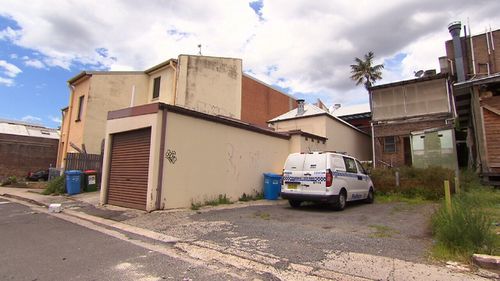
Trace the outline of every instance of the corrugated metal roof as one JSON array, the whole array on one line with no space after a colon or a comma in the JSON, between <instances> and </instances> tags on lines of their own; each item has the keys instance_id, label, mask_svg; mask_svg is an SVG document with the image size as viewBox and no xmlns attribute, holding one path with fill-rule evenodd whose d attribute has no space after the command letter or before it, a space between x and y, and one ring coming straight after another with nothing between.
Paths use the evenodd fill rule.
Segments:
<instances>
[{"instance_id":1,"label":"corrugated metal roof","mask_svg":"<svg viewBox=\"0 0 500 281\"><path fill-rule=\"evenodd\" d=\"M7 134L25 136L37 137L53 139L59 139L59 132L55 129L51 128L47 128L37 124L32 124L25 122L20 121L0 120L0 134Z\"/></svg>"}]
</instances>

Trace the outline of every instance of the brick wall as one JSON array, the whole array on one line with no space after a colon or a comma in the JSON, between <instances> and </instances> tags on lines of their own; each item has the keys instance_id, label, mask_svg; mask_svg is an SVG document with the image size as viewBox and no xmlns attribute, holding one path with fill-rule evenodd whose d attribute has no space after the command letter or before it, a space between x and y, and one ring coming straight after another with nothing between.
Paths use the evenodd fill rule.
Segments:
<instances>
[{"instance_id":1,"label":"brick wall","mask_svg":"<svg viewBox=\"0 0 500 281\"><path fill-rule=\"evenodd\" d=\"M0 178L13 175L24 178L28 172L43 169L48 169L51 164L55 168L56 163L58 143L58 139L51 139L36 137L23 136L4 134L0 134Z\"/></svg>"},{"instance_id":2,"label":"brick wall","mask_svg":"<svg viewBox=\"0 0 500 281\"><path fill-rule=\"evenodd\" d=\"M267 126L267 121L291 110L297 107L296 101L292 98L271 88L266 85L244 75L242 76L242 99L241 120L243 121L261 126Z\"/></svg>"},{"instance_id":3,"label":"brick wall","mask_svg":"<svg viewBox=\"0 0 500 281\"><path fill-rule=\"evenodd\" d=\"M495 50L490 49L490 54L488 55L486 36L484 33L472 37L475 58L476 73L482 73L486 74L487 70L486 66L481 64L490 63L490 72L493 73L500 72L500 54L495 53L500 51L500 30L495 30L493 34ZM464 63L465 73L468 74L467 79L471 78L473 74L470 39L462 38L462 50L464 58ZM445 41L446 52L448 59L455 60L454 48L452 40Z\"/></svg>"},{"instance_id":4,"label":"brick wall","mask_svg":"<svg viewBox=\"0 0 500 281\"><path fill-rule=\"evenodd\" d=\"M445 127L450 128L453 126L445 124L445 116L441 119L421 121L417 122L407 122L392 124L374 125L375 147L375 151L376 167L383 167L384 165L379 160L397 167L405 165L405 161L404 138L410 136L410 132L436 128L441 128ZM384 152L384 136L396 136L396 152L392 153L388 153Z\"/></svg>"}]
</instances>

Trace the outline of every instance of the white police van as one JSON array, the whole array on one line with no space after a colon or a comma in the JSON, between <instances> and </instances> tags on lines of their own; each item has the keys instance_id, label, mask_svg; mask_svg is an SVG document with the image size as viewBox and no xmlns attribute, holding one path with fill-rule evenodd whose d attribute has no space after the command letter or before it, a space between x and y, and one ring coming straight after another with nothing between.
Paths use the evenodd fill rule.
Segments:
<instances>
[{"instance_id":1,"label":"white police van","mask_svg":"<svg viewBox=\"0 0 500 281\"><path fill-rule=\"evenodd\" d=\"M338 153L330 152L312 152L310 153L294 153L289 155L284 166L281 190L281 198L289 200L291 207L298 207L305 201L323 202L332 204L335 209L340 210L344 209L347 201L364 200L368 203L372 203L374 199L374 187L372 182L366 171L358 160L350 156Z\"/></svg>"}]
</instances>

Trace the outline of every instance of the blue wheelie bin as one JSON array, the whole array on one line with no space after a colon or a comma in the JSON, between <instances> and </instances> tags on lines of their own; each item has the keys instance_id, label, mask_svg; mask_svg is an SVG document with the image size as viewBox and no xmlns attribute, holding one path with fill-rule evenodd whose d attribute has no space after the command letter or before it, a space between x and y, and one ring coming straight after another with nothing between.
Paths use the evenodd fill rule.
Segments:
<instances>
[{"instance_id":1,"label":"blue wheelie bin","mask_svg":"<svg viewBox=\"0 0 500 281\"><path fill-rule=\"evenodd\" d=\"M66 180L66 189L68 194L70 195L79 194L81 190L82 180L81 181L82 176L82 172L78 170L70 170L65 172Z\"/></svg>"},{"instance_id":2,"label":"blue wheelie bin","mask_svg":"<svg viewBox=\"0 0 500 281\"><path fill-rule=\"evenodd\" d=\"M264 199L271 200L276 200L279 198L281 187L281 175L270 173L264 173Z\"/></svg>"}]
</instances>

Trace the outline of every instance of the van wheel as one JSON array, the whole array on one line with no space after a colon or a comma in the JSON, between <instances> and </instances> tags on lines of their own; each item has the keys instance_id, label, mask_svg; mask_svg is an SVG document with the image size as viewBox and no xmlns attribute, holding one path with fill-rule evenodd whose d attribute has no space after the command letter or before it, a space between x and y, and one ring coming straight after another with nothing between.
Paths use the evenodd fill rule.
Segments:
<instances>
[{"instance_id":1,"label":"van wheel","mask_svg":"<svg viewBox=\"0 0 500 281\"><path fill-rule=\"evenodd\" d=\"M345 209L347 197L345 189L342 189L339 194L338 200L335 202L333 206L335 210L340 211L344 210Z\"/></svg>"},{"instance_id":2,"label":"van wheel","mask_svg":"<svg viewBox=\"0 0 500 281\"><path fill-rule=\"evenodd\" d=\"M300 207L301 203L302 203L302 201L294 200L289 200L289 203L291 207L296 208Z\"/></svg>"},{"instance_id":3,"label":"van wheel","mask_svg":"<svg viewBox=\"0 0 500 281\"><path fill-rule=\"evenodd\" d=\"M374 195L373 188L370 187L370 188L367 198L365 199L365 203L366 203L370 204L374 202Z\"/></svg>"}]
</instances>

